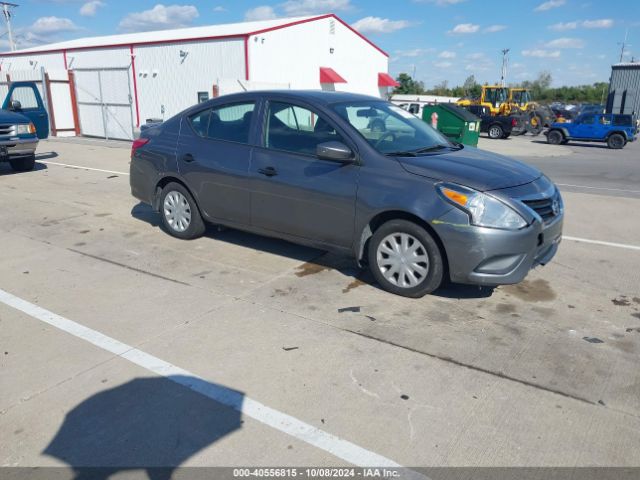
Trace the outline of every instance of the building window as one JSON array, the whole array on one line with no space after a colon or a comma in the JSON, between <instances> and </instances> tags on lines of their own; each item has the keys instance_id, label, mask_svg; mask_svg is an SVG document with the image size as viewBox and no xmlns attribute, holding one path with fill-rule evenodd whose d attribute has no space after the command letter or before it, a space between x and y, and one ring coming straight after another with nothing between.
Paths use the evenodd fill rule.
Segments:
<instances>
[{"instance_id":1,"label":"building window","mask_svg":"<svg viewBox=\"0 0 640 480\"><path fill-rule=\"evenodd\" d=\"M205 91L202 91L197 93L197 97L198 103L202 103L208 101L209 99L209 93Z\"/></svg>"}]
</instances>

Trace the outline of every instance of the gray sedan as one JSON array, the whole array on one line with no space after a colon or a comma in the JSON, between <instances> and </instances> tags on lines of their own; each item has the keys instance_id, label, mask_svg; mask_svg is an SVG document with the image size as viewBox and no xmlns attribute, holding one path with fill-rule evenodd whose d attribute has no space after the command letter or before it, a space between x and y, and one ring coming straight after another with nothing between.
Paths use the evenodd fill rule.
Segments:
<instances>
[{"instance_id":1,"label":"gray sedan","mask_svg":"<svg viewBox=\"0 0 640 480\"><path fill-rule=\"evenodd\" d=\"M445 281L492 286L520 282L534 266L549 262L557 251L562 231L563 201L555 185L535 168L511 159L452 142L413 115L392 104L376 98L346 93L307 91L273 91L229 95L192 107L159 125L146 129L132 147L131 193L160 212L165 231L178 238L193 239L205 233L205 223L219 224L350 255L361 265L368 265L381 288L403 296L420 297L435 290Z\"/></svg>"}]
</instances>

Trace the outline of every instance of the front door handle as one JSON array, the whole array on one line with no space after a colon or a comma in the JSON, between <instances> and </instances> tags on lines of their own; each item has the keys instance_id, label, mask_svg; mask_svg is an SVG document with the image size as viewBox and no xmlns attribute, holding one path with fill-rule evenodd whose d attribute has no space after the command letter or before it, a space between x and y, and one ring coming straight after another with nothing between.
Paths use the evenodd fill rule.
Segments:
<instances>
[{"instance_id":1,"label":"front door handle","mask_svg":"<svg viewBox=\"0 0 640 480\"><path fill-rule=\"evenodd\" d=\"M270 166L271 167L262 168L258 169L258 173L259 173L268 177L276 176L277 172L275 168Z\"/></svg>"},{"instance_id":2,"label":"front door handle","mask_svg":"<svg viewBox=\"0 0 640 480\"><path fill-rule=\"evenodd\" d=\"M184 162L189 163L190 163L196 160L195 159L193 155L189 153L187 153L182 157Z\"/></svg>"}]
</instances>

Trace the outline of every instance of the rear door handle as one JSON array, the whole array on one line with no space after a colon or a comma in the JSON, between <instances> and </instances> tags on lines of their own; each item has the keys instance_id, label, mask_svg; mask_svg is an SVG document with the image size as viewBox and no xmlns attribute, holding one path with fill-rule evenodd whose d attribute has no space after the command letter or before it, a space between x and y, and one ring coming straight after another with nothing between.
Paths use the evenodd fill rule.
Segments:
<instances>
[{"instance_id":1,"label":"rear door handle","mask_svg":"<svg viewBox=\"0 0 640 480\"><path fill-rule=\"evenodd\" d=\"M189 163L190 163L196 160L195 159L193 155L189 153L187 153L182 157L184 162Z\"/></svg>"},{"instance_id":2,"label":"rear door handle","mask_svg":"<svg viewBox=\"0 0 640 480\"><path fill-rule=\"evenodd\" d=\"M276 176L277 172L275 168L270 166L271 167L262 168L258 169L258 173L259 173L268 177Z\"/></svg>"}]
</instances>

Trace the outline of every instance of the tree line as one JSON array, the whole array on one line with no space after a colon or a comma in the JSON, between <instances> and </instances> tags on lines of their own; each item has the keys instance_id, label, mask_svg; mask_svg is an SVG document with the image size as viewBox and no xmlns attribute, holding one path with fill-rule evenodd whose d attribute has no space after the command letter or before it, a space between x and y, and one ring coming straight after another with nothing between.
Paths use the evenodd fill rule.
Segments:
<instances>
[{"instance_id":1,"label":"tree line","mask_svg":"<svg viewBox=\"0 0 640 480\"><path fill-rule=\"evenodd\" d=\"M588 103L605 104L609 86L607 82L598 82L588 85L551 87L552 77L549 72L541 72L535 80L507 85L512 87L530 88L533 100L544 103L548 103L556 101L567 103ZM419 94L459 97L479 98L481 93L482 85L477 82L474 75L470 75L461 86L449 87L447 79L429 89L425 88L424 83L414 79L406 73L401 73L396 79L400 84L392 93L399 94Z\"/></svg>"}]
</instances>

